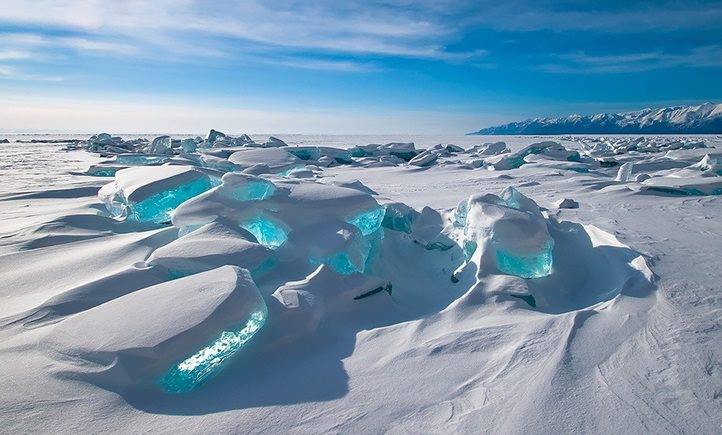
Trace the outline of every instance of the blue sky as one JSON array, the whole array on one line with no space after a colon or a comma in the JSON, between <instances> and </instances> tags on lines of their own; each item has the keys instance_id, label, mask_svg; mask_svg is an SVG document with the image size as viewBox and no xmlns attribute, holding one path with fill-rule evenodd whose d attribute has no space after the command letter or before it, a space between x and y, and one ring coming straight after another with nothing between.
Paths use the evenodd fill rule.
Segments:
<instances>
[{"instance_id":1,"label":"blue sky","mask_svg":"<svg viewBox=\"0 0 722 435\"><path fill-rule=\"evenodd\" d=\"M539 1L523 0L493 1L263 1L159 0L151 1L3 0L0 18L0 129L135 132L200 132L212 127L236 132L339 133L462 133L498 123L529 117L625 110L651 106L722 100L722 2L681 1L629 2Z\"/></svg>"}]
</instances>

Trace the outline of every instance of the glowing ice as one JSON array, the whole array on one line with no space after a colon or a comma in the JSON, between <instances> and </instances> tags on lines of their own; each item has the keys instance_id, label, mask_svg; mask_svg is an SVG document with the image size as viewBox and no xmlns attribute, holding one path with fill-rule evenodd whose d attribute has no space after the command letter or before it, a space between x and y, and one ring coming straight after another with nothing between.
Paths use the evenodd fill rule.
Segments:
<instances>
[{"instance_id":1,"label":"glowing ice","mask_svg":"<svg viewBox=\"0 0 722 435\"><path fill-rule=\"evenodd\" d=\"M384 220L385 211L384 207L379 207L361 213L349 219L347 222L359 228L364 236L370 235L380 228L383 220Z\"/></svg>"},{"instance_id":2,"label":"glowing ice","mask_svg":"<svg viewBox=\"0 0 722 435\"><path fill-rule=\"evenodd\" d=\"M288 147L287 151L302 160L317 160L321 155L320 150L316 147L294 147L292 148Z\"/></svg>"},{"instance_id":3,"label":"glowing ice","mask_svg":"<svg viewBox=\"0 0 722 435\"><path fill-rule=\"evenodd\" d=\"M406 233L411 233L412 229L412 225L414 218L418 213L412 208L401 203L391 203L386 206L386 211L383 217L382 226L389 229Z\"/></svg>"},{"instance_id":4,"label":"glowing ice","mask_svg":"<svg viewBox=\"0 0 722 435\"><path fill-rule=\"evenodd\" d=\"M264 303L263 309L252 313L242 328L235 331L223 331L217 339L207 346L186 359L173 366L159 381L167 393L183 393L193 390L213 375L219 372L225 365L265 324L267 317L267 310Z\"/></svg>"},{"instance_id":5,"label":"glowing ice","mask_svg":"<svg viewBox=\"0 0 722 435\"><path fill-rule=\"evenodd\" d=\"M169 157L167 156L152 155L138 154L122 154L116 156L115 160L117 164L121 165L140 166L144 166L159 165L168 161Z\"/></svg>"},{"instance_id":6,"label":"glowing ice","mask_svg":"<svg viewBox=\"0 0 722 435\"><path fill-rule=\"evenodd\" d=\"M275 193L276 189L275 185L269 181L258 179L260 180L249 181L233 188L229 193L233 198L242 201L249 201L262 200L273 195Z\"/></svg>"},{"instance_id":7,"label":"glowing ice","mask_svg":"<svg viewBox=\"0 0 722 435\"><path fill-rule=\"evenodd\" d=\"M181 148L184 153L191 153L195 152L197 148L197 144L195 140L191 138L187 138L180 141Z\"/></svg>"},{"instance_id":8,"label":"glowing ice","mask_svg":"<svg viewBox=\"0 0 722 435\"><path fill-rule=\"evenodd\" d=\"M526 255L515 255L507 251L500 247L496 248L496 261L498 269L505 273L525 278L537 278L547 276L551 273L553 262L553 251L554 243L551 237L541 248L539 252Z\"/></svg>"},{"instance_id":9,"label":"glowing ice","mask_svg":"<svg viewBox=\"0 0 722 435\"><path fill-rule=\"evenodd\" d=\"M90 176L103 177L113 177L118 170L123 169L122 167L96 165L92 165L85 173Z\"/></svg>"},{"instance_id":10,"label":"glowing ice","mask_svg":"<svg viewBox=\"0 0 722 435\"><path fill-rule=\"evenodd\" d=\"M100 189L98 196L104 202L111 215L116 218L133 220L143 222L165 223L170 221L173 210L187 200L204 192L217 185L220 181L204 172L192 167L184 166L161 166L156 168L140 167L129 168L117 171L114 181Z\"/></svg>"},{"instance_id":11,"label":"glowing ice","mask_svg":"<svg viewBox=\"0 0 722 435\"><path fill-rule=\"evenodd\" d=\"M172 154L172 139L168 136L161 136L155 138L145 149L146 153L151 154Z\"/></svg>"},{"instance_id":12,"label":"glowing ice","mask_svg":"<svg viewBox=\"0 0 722 435\"><path fill-rule=\"evenodd\" d=\"M286 232L280 224L275 222L272 220L262 216L259 216L242 223L241 227L245 229L255 236L258 242L259 243L271 249L275 249L283 245L286 241L288 237Z\"/></svg>"},{"instance_id":13,"label":"glowing ice","mask_svg":"<svg viewBox=\"0 0 722 435\"><path fill-rule=\"evenodd\" d=\"M373 256L378 244L384 236L381 232L374 232L367 236L347 234L349 241L344 250L327 255L319 258L312 256L309 260L311 264L316 265L324 264L330 267L336 272L343 275L347 275L355 273L363 273L367 270L368 262Z\"/></svg>"},{"instance_id":14,"label":"glowing ice","mask_svg":"<svg viewBox=\"0 0 722 435\"><path fill-rule=\"evenodd\" d=\"M127 218L141 222L149 222L162 223L169 222L171 218L171 214L175 208L187 200L204 192L213 187L211 180L207 178L201 178L194 181L179 186L175 188L159 192L137 203L128 203L129 211Z\"/></svg>"},{"instance_id":15,"label":"glowing ice","mask_svg":"<svg viewBox=\"0 0 722 435\"><path fill-rule=\"evenodd\" d=\"M456 233L467 260L475 262L481 268L487 268L493 258L495 263L489 271L493 273L494 268L500 272L525 278L536 278L549 275L552 271L554 242L549 234L546 223L536 203L513 188L509 188L502 192L502 197L490 194L472 196L459 204L454 214Z\"/></svg>"}]
</instances>

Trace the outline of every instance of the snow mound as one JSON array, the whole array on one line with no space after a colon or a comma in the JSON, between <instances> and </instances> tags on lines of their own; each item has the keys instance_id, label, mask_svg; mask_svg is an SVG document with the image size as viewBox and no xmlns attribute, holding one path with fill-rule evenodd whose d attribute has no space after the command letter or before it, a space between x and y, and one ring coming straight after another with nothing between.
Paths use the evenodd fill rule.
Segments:
<instances>
[{"instance_id":1,"label":"snow mound","mask_svg":"<svg viewBox=\"0 0 722 435\"><path fill-rule=\"evenodd\" d=\"M264 301L246 270L233 266L224 266L219 268L144 288L68 318L59 323L41 344L54 362L54 371L63 375L79 378L113 389L148 388L158 381L169 392L180 392L192 389L214 374L248 341L240 337L235 344L228 334L248 334L248 323L254 321L253 334L263 325L267 312Z\"/></svg>"}]
</instances>

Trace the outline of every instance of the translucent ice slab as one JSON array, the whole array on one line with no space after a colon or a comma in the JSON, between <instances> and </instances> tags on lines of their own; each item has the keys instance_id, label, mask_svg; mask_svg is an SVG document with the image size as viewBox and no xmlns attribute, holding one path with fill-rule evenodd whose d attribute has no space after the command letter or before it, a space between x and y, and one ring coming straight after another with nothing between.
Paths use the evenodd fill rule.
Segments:
<instances>
[{"instance_id":1,"label":"translucent ice slab","mask_svg":"<svg viewBox=\"0 0 722 435\"><path fill-rule=\"evenodd\" d=\"M227 193L238 201L253 201L266 199L274 194L276 190L275 186L272 182L265 180L253 180L233 187L231 191Z\"/></svg>"},{"instance_id":2,"label":"translucent ice slab","mask_svg":"<svg viewBox=\"0 0 722 435\"><path fill-rule=\"evenodd\" d=\"M466 260L475 262L481 267L492 264L490 260L495 260L495 267L499 272L524 278L537 278L549 275L552 271L554 242L548 231L546 222L536 203L512 187L503 190L501 197L492 194L474 195L459 204L454 213L454 225L456 229L458 242L463 249ZM481 258L475 257L477 250L481 250Z\"/></svg>"},{"instance_id":3,"label":"translucent ice slab","mask_svg":"<svg viewBox=\"0 0 722 435\"><path fill-rule=\"evenodd\" d=\"M367 236L373 233L379 229L384 219L385 211L385 207L379 207L360 213L347 220L347 222L359 228L364 236Z\"/></svg>"},{"instance_id":4,"label":"translucent ice slab","mask_svg":"<svg viewBox=\"0 0 722 435\"><path fill-rule=\"evenodd\" d=\"M113 177L118 170L123 169L122 167L96 165L92 165L85 173L90 176L103 177Z\"/></svg>"},{"instance_id":5,"label":"translucent ice slab","mask_svg":"<svg viewBox=\"0 0 722 435\"><path fill-rule=\"evenodd\" d=\"M368 236L364 236L356 239L343 251L334 253L330 255L320 258L310 257L309 262L313 265L317 265L324 264L330 267L336 272L343 275L347 275L355 273L364 273L367 269L369 261L372 257L382 237L382 232L377 232Z\"/></svg>"},{"instance_id":6,"label":"translucent ice slab","mask_svg":"<svg viewBox=\"0 0 722 435\"><path fill-rule=\"evenodd\" d=\"M267 311L264 306L262 310L255 311L249 315L245 324L236 331L223 331L217 339L207 346L186 359L173 366L159 381L165 391L171 393L184 393L194 389L222 369L231 358L246 345L251 338L264 326L267 318Z\"/></svg>"},{"instance_id":7,"label":"translucent ice slab","mask_svg":"<svg viewBox=\"0 0 722 435\"><path fill-rule=\"evenodd\" d=\"M128 202L128 218L140 222L149 222L162 223L170 221L172 212L181 204L187 200L204 192L215 186L210 178L200 178L196 180L164 191L156 193L137 203Z\"/></svg>"},{"instance_id":8,"label":"translucent ice slab","mask_svg":"<svg viewBox=\"0 0 722 435\"><path fill-rule=\"evenodd\" d=\"M142 154L122 154L116 156L116 163L120 165L139 166L146 166L159 165L169 160L169 156L148 155Z\"/></svg>"},{"instance_id":9,"label":"translucent ice slab","mask_svg":"<svg viewBox=\"0 0 722 435\"><path fill-rule=\"evenodd\" d=\"M288 237L285 229L278 223L266 217L259 216L242 223L241 227L245 229L255 236L258 242L259 243L271 249L275 249L283 245L286 241Z\"/></svg>"},{"instance_id":10,"label":"translucent ice slab","mask_svg":"<svg viewBox=\"0 0 722 435\"><path fill-rule=\"evenodd\" d=\"M386 211L383 217L382 226L389 229L406 233L411 233L415 215L417 214L414 209L403 204L397 203L393 203L386 206Z\"/></svg>"},{"instance_id":11,"label":"translucent ice slab","mask_svg":"<svg viewBox=\"0 0 722 435\"><path fill-rule=\"evenodd\" d=\"M170 221L172 212L185 201L206 191L220 183L220 179L210 174L192 167L178 166L161 166L157 167L133 167L117 171L113 182L102 187L97 195L103 201L111 215L116 218L145 222L165 223Z\"/></svg>"},{"instance_id":12,"label":"translucent ice slab","mask_svg":"<svg viewBox=\"0 0 722 435\"><path fill-rule=\"evenodd\" d=\"M551 273L553 262L553 251L554 243L551 237L538 253L519 256L514 255L502 248L497 248L496 253L496 261L498 269L506 274L518 276L524 278L537 278L547 276Z\"/></svg>"}]
</instances>

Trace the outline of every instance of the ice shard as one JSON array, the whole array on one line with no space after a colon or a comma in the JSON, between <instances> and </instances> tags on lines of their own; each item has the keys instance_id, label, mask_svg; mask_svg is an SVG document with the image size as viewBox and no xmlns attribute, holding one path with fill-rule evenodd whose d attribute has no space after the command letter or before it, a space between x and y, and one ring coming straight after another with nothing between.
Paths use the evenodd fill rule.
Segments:
<instances>
[{"instance_id":1,"label":"ice shard","mask_svg":"<svg viewBox=\"0 0 722 435\"><path fill-rule=\"evenodd\" d=\"M634 162L626 162L620 166L617 174L614 181L621 182L627 182L631 180L632 170L633 172Z\"/></svg>"},{"instance_id":2,"label":"ice shard","mask_svg":"<svg viewBox=\"0 0 722 435\"><path fill-rule=\"evenodd\" d=\"M276 249L283 245L287 240L288 236L286 231L281 224L265 216L257 216L241 223L241 227L253 234L259 243L271 249Z\"/></svg>"},{"instance_id":3,"label":"ice shard","mask_svg":"<svg viewBox=\"0 0 722 435\"><path fill-rule=\"evenodd\" d=\"M146 147L145 152L148 154L161 154L159 155L171 154L173 153L172 148L172 142L170 136L161 136L156 138Z\"/></svg>"},{"instance_id":4,"label":"ice shard","mask_svg":"<svg viewBox=\"0 0 722 435\"><path fill-rule=\"evenodd\" d=\"M502 197L490 194L472 196L459 204L454 214L456 231L459 242L463 249L466 260L477 262L480 268L489 268L491 274L494 268L499 272L524 278L537 278L549 275L552 271L554 241L549 234L546 223L536 203L512 187L502 192ZM478 258L477 250L482 255Z\"/></svg>"},{"instance_id":5,"label":"ice shard","mask_svg":"<svg viewBox=\"0 0 722 435\"><path fill-rule=\"evenodd\" d=\"M542 244L536 252L516 255L500 246L496 248L496 263L499 270L505 273L525 278L538 278L547 276L552 272L553 258L553 250L554 246L553 239L549 238L546 242Z\"/></svg>"},{"instance_id":6,"label":"ice shard","mask_svg":"<svg viewBox=\"0 0 722 435\"><path fill-rule=\"evenodd\" d=\"M169 222L174 209L187 200L204 192L219 184L220 180L192 167L182 166L163 166L156 168L136 167L117 171L114 182L103 187L99 192L99 196L112 216L116 218L144 222L164 223Z\"/></svg>"},{"instance_id":7,"label":"ice shard","mask_svg":"<svg viewBox=\"0 0 722 435\"><path fill-rule=\"evenodd\" d=\"M193 390L224 368L231 359L248 344L253 337L265 324L268 317L268 310L263 299L247 271L239 268L233 268L239 276L236 288L238 302L233 313L238 316L234 326L231 325L218 333L207 345L186 356L182 360L172 363L170 367L157 381L167 393L184 393ZM232 266L223 266L228 269Z\"/></svg>"},{"instance_id":8,"label":"ice shard","mask_svg":"<svg viewBox=\"0 0 722 435\"><path fill-rule=\"evenodd\" d=\"M415 216L419 214L413 208L401 203L391 203L386 205L386 211L383 217L382 226L385 228L396 231L400 231L406 233L411 233L412 229L412 226Z\"/></svg>"},{"instance_id":9,"label":"ice shard","mask_svg":"<svg viewBox=\"0 0 722 435\"><path fill-rule=\"evenodd\" d=\"M254 201L266 199L274 194L276 190L275 184L267 180L259 179L257 180L251 180L233 187L230 191L226 190L227 194L240 201Z\"/></svg>"},{"instance_id":10,"label":"ice shard","mask_svg":"<svg viewBox=\"0 0 722 435\"><path fill-rule=\"evenodd\" d=\"M113 166L95 165L91 165L87 171L86 170L86 175L100 177L111 177L115 176L116 172L119 170L124 169L124 167Z\"/></svg>"},{"instance_id":11,"label":"ice shard","mask_svg":"<svg viewBox=\"0 0 722 435\"><path fill-rule=\"evenodd\" d=\"M377 231L381 227L385 214L385 208L380 206L360 213L347 220L347 222L357 227L365 237Z\"/></svg>"},{"instance_id":12,"label":"ice shard","mask_svg":"<svg viewBox=\"0 0 722 435\"><path fill-rule=\"evenodd\" d=\"M169 160L169 156L156 155L136 154L120 154L115 157L115 162L120 165L137 166L150 166L163 164Z\"/></svg>"},{"instance_id":13,"label":"ice shard","mask_svg":"<svg viewBox=\"0 0 722 435\"><path fill-rule=\"evenodd\" d=\"M249 315L247 320L243 326L237 330L231 331L224 331L210 344L184 360L174 365L170 369L159 381L165 391L169 393L183 393L191 391L222 369L232 357L246 345L251 339L264 325L267 319L267 311L264 306L262 310L255 311Z\"/></svg>"},{"instance_id":14,"label":"ice shard","mask_svg":"<svg viewBox=\"0 0 722 435\"><path fill-rule=\"evenodd\" d=\"M195 140L191 138L187 138L180 141L181 148L184 153L192 153L196 151L198 145L197 144Z\"/></svg>"}]
</instances>

